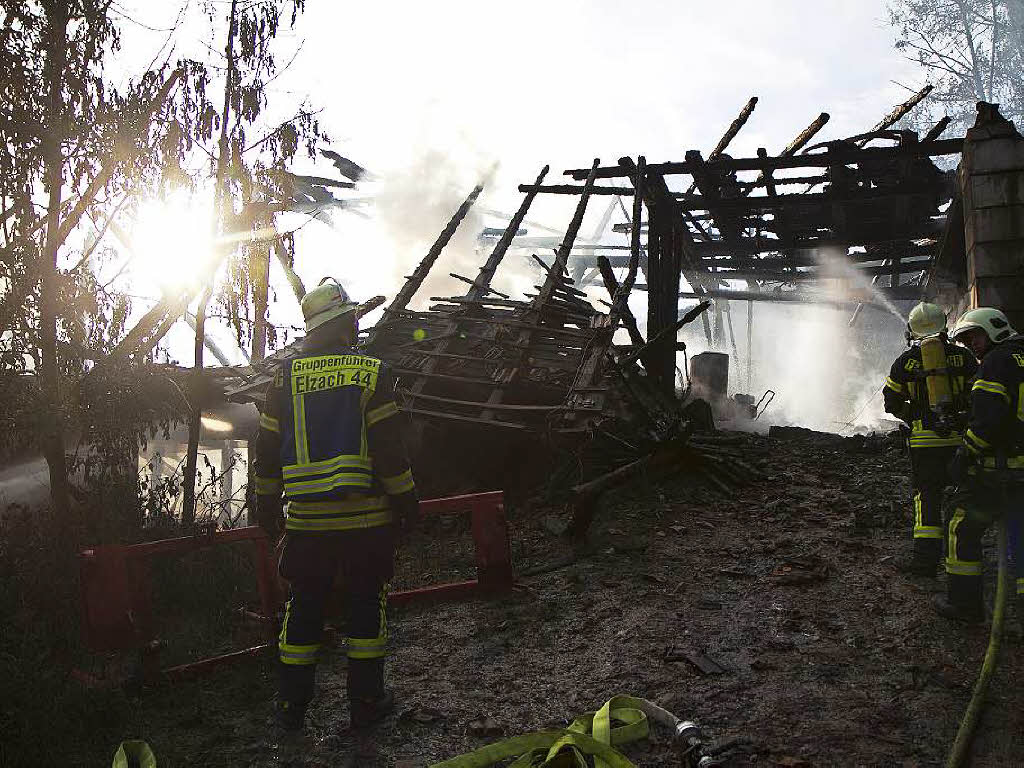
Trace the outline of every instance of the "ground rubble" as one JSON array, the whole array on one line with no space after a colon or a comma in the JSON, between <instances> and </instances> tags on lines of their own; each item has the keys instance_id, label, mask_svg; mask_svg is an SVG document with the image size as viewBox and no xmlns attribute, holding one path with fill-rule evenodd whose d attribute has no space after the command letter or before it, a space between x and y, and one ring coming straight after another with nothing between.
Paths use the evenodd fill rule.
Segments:
<instances>
[{"instance_id":1,"label":"ground rubble","mask_svg":"<svg viewBox=\"0 0 1024 768\"><path fill-rule=\"evenodd\" d=\"M943 580L908 579L894 567L910 545L908 460L896 441L878 436L845 439L818 433L777 433L773 436L740 435L731 447L765 476L726 495L688 475L650 482L643 477L603 497L586 550L570 565L545 570L570 550L549 531L560 510L510 511L517 569L536 574L522 577L512 594L492 601L418 606L395 612L391 674L399 709L375 734L375 758L360 757L355 764L421 766L457 755L502 737L563 725L618 693L644 696L701 725L707 742L735 745L725 753L727 766L928 766L941 764L956 732L987 643L987 628L963 628L934 616L927 603ZM162 765L339 765L357 747L348 731L343 689L345 655L335 648L319 670L319 692L301 757L285 760L266 738L267 699L272 687L270 663L239 668L178 688L150 692L139 701L131 726L152 741ZM973 753L975 767L1013 765L1024 751L1024 696L1011 683L1024 675L1020 632L1008 636ZM667 733L656 729L650 739L623 748L639 767L681 765ZM405 571L427 570L440 556L424 539L402 550Z\"/></svg>"}]
</instances>

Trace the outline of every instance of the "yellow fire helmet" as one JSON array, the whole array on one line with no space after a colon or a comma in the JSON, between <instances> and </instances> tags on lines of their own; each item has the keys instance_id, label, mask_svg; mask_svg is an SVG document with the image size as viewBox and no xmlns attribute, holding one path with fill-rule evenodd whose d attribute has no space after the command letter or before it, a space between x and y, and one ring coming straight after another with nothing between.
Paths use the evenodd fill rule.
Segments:
<instances>
[{"instance_id":1,"label":"yellow fire helmet","mask_svg":"<svg viewBox=\"0 0 1024 768\"><path fill-rule=\"evenodd\" d=\"M939 305L933 303L921 302L914 307L910 312L907 325L909 334L913 339L920 339L940 333L946 329L946 314Z\"/></svg>"},{"instance_id":2,"label":"yellow fire helmet","mask_svg":"<svg viewBox=\"0 0 1024 768\"><path fill-rule=\"evenodd\" d=\"M952 335L955 340L960 334L973 328L980 328L985 332L993 343L999 343L1015 335L1015 331L1010 324L1004 313L997 309L988 307L982 307L965 312L958 320L953 330Z\"/></svg>"},{"instance_id":3,"label":"yellow fire helmet","mask_svg":"<svg viewBox=\"0 0 1024 768\"><path fill-rule=\"evenodd\" d=\"M328 277L323 279L319 285L304 296L301 305L307 332L311 331L336 317L355 311L359 305L351 299L342 285L336 279Z\"/></svg>"}]
</instances>

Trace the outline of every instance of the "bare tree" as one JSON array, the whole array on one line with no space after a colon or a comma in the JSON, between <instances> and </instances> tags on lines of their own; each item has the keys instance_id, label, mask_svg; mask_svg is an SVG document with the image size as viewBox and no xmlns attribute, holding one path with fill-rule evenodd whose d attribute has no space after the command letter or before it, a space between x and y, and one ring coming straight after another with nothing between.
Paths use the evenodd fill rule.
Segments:
<instances>
[{"instance_id":1,"label":"bare tree","mask_svg":"<svg viewBox=\"0 0 1024 768\"><path fill-rule=\"evenodd\" d=\"M931 97L933 115L923 111L923 119L934 119L934 108L945 110L953 119L953 126L962 133L973 121L975 102L983 100L1002 104L1002 113L1012 118L1024 116L1024 0L892 0L889 5L889 18L897 34L895 47L921 66L930 82L936 86Z\"/></svg>"}]
</instances>

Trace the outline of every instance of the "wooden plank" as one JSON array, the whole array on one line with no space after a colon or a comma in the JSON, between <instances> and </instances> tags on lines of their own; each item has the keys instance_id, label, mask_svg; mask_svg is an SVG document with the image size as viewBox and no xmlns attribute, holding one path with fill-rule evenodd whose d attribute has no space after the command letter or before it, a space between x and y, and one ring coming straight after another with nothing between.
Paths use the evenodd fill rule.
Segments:
<instances>
[{"instance_id":1,"label":"wooden plank","mask_svg":"<svg viewBox=\"0 0 1024 768\"><path fill-rule=\"evenodd\" d=\"M507 411L534 412L548 412L562 408L562 405L523 405L502 403L498 404L489 404L485 402L462 400L432 395L420 394L412 394L406 390L398 389L399 394L403 394L412 399L423 400L450 404L462 407L474 407L496 409Z\"/></svg>"},{"instance_id":2,"label":"wooden plank","mask_svg":"<svg viewBox=\"0 0 1024 768\"><path fill-rule=\"evenodd\" d=\"M482 425L521 430L527 430L528 426L521 424L501 421L493 419L476 418L436 411L414 408L403 408L400 409L405 413L416 415L482 424Z\"/></svg>"}]
</instances>

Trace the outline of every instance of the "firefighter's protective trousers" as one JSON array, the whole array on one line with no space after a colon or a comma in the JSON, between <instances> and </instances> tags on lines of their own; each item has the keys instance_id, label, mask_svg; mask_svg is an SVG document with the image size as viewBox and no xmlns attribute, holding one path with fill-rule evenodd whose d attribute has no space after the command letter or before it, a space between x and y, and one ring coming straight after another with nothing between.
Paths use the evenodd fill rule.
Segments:
<instances>
[{"instance_id":1,"label":"firefighter's protective trousers","mask_svg":"<svg viewBox=\"0 0 1024 768\"><path fill-rule=\"evenodd\" d=\"M962 606L978 605L982 596L982 538L986 530L995 522L1005 517L1009 525L1017 527L1016 541L1020 543L1024 528L1024 482L997 483L991 476L972 476L950 499L951 516L948 528L948 552L946 564L949 602ZM1024 553L1019 548L1014 552L1016 593L1019 600L1024 600Z\"/></svg>"},{"instance_id":2,"label":"firefighter's protective trousers","mask_svg":"<svg viewBox=\"0 0 1024 768\"><path fill-rule=\"evenodd\" d=\"M942 553L942 541L944 537L942 514L944 491L949 482L948 466L956 449L949 447L912 448L910 452L914 493L913 557L915 562L924 566L938 566Z\"/></svg>"},{"instance_id":3,"label":"firefighter's protective trousers","mask_svg":"<svg viewBox=\"0 0 1024 768\"><path fill-rule=\"evenodd\" d=\"M291 590L279 639L279 691L283 700L301 706L307 705L313 697L315 667L320 653L325 609L336 578L340 577L348 661L348 696L350 700L373 700L383 694L383 668L388 638L387 595L393 574L394 534L391 526L351 531L323 533L288 532L280 564L281 576L290 582Z\"/></svg>"}]
</instances>

